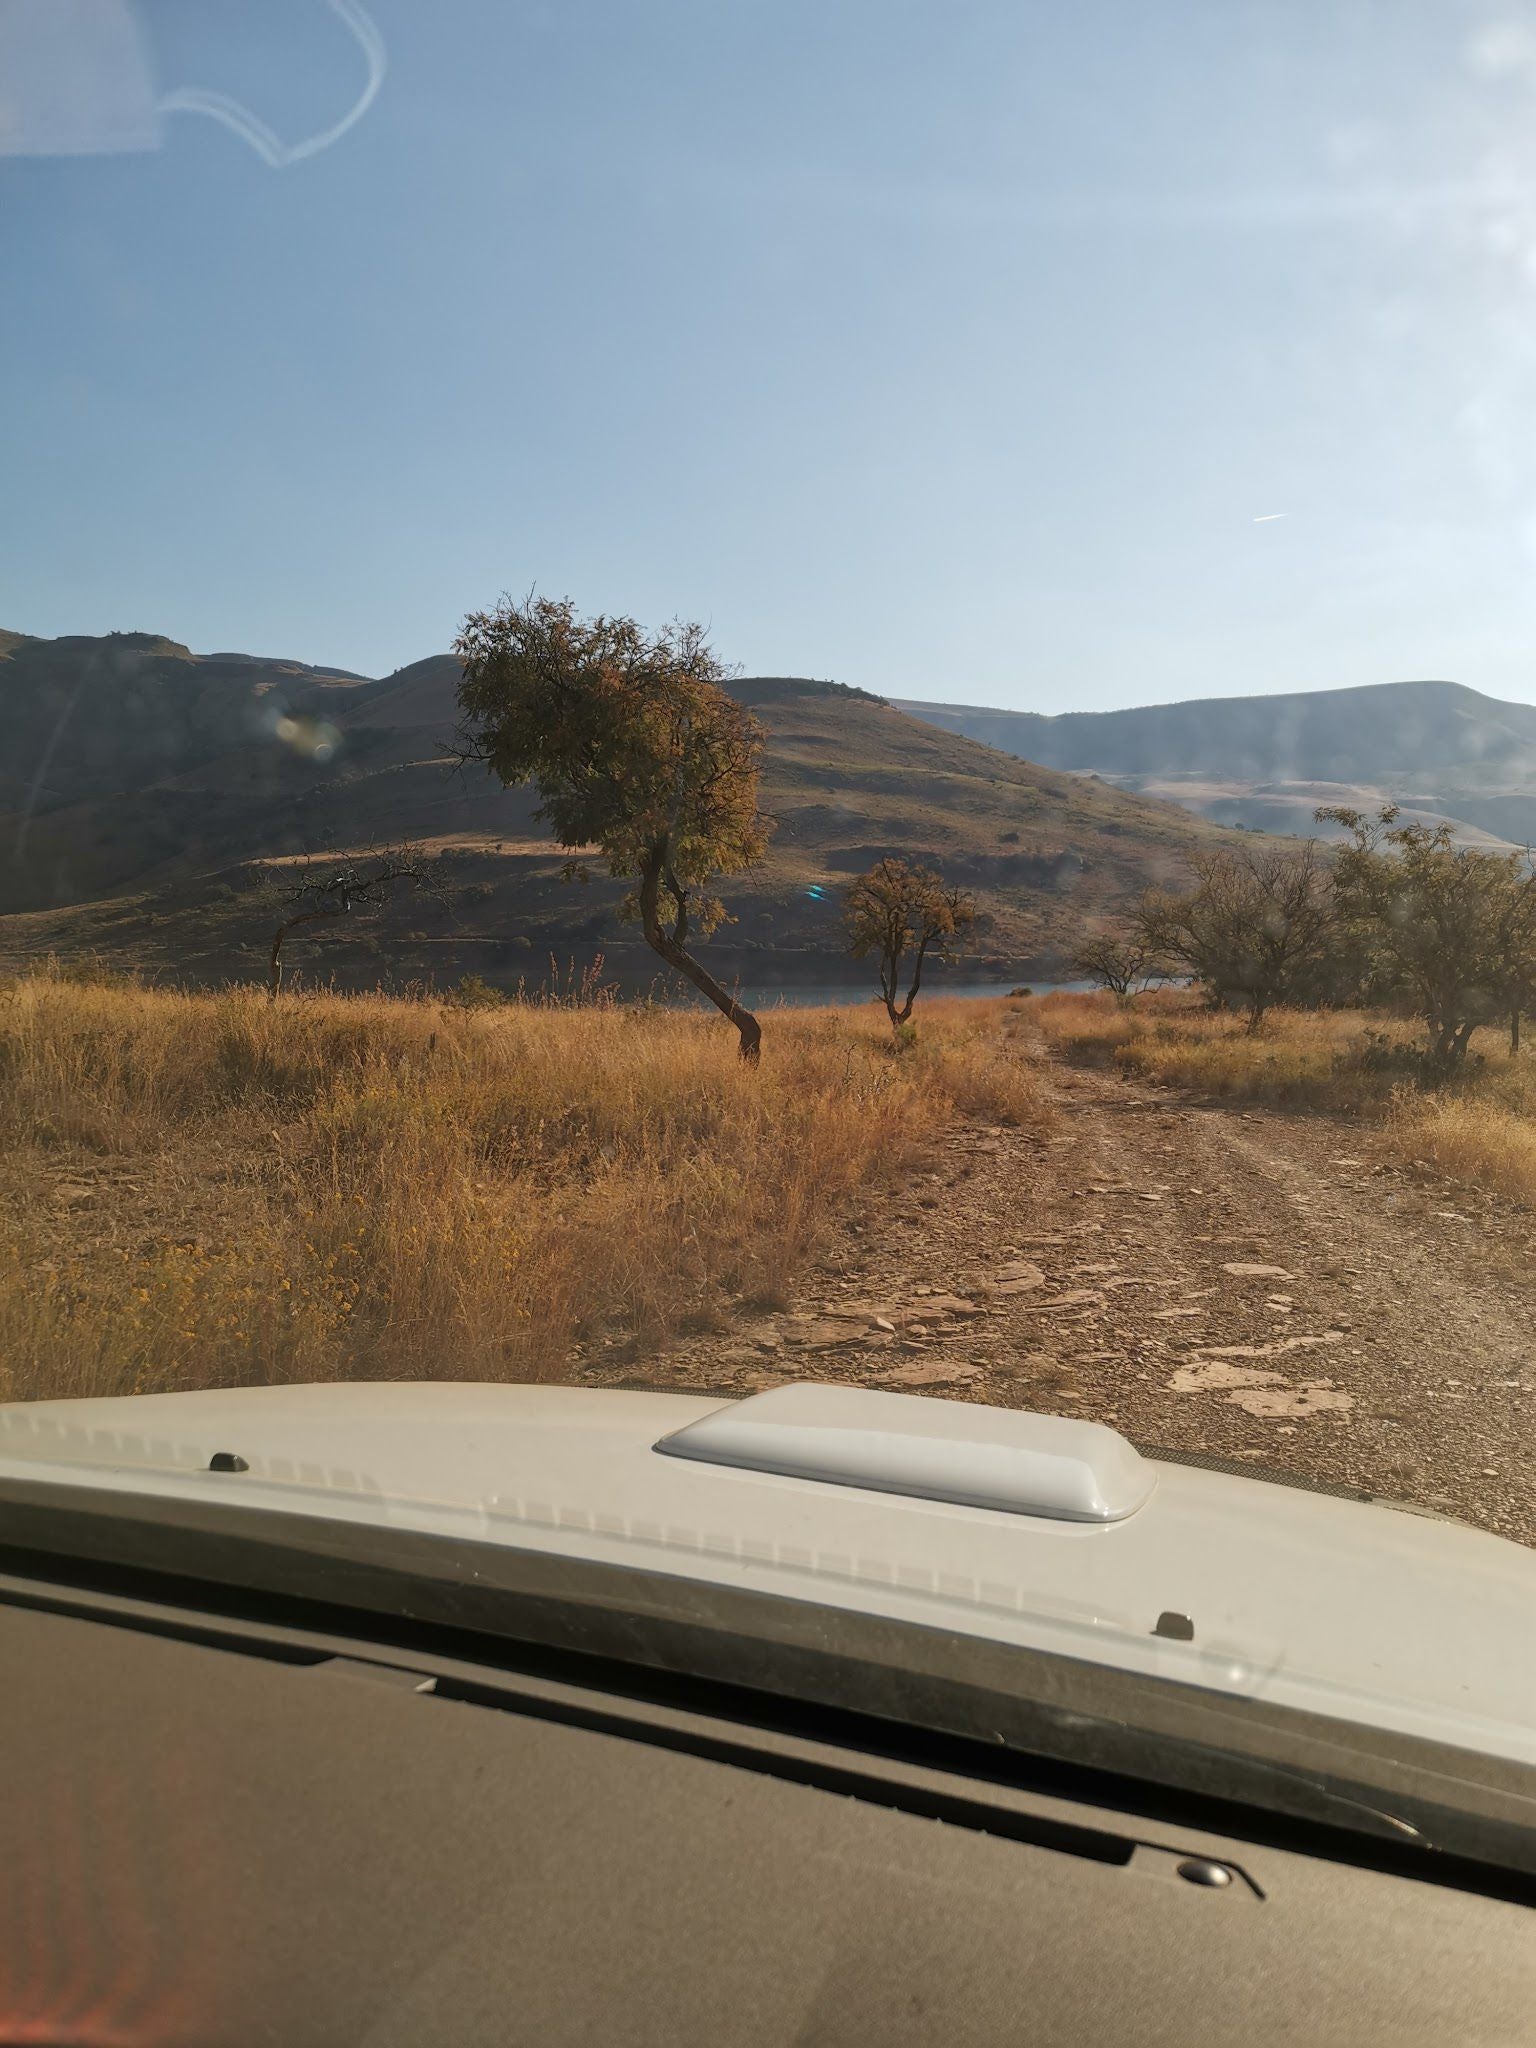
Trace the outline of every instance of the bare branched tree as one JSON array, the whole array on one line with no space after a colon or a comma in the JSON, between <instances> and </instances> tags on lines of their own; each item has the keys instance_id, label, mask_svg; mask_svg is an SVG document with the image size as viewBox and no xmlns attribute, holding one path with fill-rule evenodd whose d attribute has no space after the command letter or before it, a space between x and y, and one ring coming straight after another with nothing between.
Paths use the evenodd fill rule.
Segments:
<instances>
[{"instance_id":1,"label":"bare branched tree","mask_svg":"<svg viewBox=\"0 0 1536 2048\"><path fill-rule=\"evenodd\" d=\"M268 955L268 996L275 999L282 989L286 944L291 934L306 927L382 908L401 887L420 887L434 877L436 863L416 845L406 844L328 858L307 857L283 881L273 877L270 885L282 914L272 935Z\"/></svg>"},{"instance_id":2,"label":"bare branched tree","mask_svg":"<svg viewBox=\"0 0 1536 2048\"><path fill-rule=\"evenodd\" d=\"M1138 914L1139 936L1153 954L1185 965L1219 1005L1248 1008L1250 1028L1257 1030L1269 1006L1301 994L1324 961L1336 921L1327 861L1313 840L1298 847L1258 845L1237 850L1219 849L1195 856L1196 888L1181 894L1154 892L1144 899Z\"/></svg>"},{"instance_id":3,"label":"bare branched tree","mask_svg":"<svg viewBox=\"0 0 1536 2048\"><path fill-rule=\"evenodd\" d=\"M1073 974L1109 991L1122 1001L1168 977L1169 970L1140 927L1122 932L1104 930L1086 935L1075 949L1069 960Z\"/></svg>"}]
</instances>

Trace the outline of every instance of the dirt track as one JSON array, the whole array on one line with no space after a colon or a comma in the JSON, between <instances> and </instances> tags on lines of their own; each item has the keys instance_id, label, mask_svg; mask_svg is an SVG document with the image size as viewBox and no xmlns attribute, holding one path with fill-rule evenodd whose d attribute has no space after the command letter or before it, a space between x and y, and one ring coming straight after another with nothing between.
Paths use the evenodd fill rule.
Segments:
<instances>
[{"instance_id":1,"label":"dirt track","mask_svg":"<svg viewBox=\"0 0 1536 2048\"><path fill-rule=\"evenodd\" d=\"M1049 1068L1059 1119L1048 1134L957 1128L906 1193L849 1223L805 1282L792 1313L746 1318L729 1334L685 1340L643 1372L644 1381L738 1392L796 1377L843 1379L1078 1414L1110 1422L1139 1444L1276 1467L1441 1509L1526 1542L1536 1542L1536 1223L1525 1211L1388 1162L1367 1127L1326 1117L1196 1106L1092 1070ZM643 1374L591 1362L583 1376L603 1384L638 1384Z\"/></svg>"}]
</instances>

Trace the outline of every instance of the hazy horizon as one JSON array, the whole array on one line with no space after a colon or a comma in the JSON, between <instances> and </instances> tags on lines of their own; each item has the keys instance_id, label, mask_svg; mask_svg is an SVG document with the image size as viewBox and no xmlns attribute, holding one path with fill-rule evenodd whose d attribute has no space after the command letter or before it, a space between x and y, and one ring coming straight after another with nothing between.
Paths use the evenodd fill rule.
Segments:
<instances>
[{"instance_id":1,"label":"hazy horizon","mask_svg":"<svg viewBox=\"0 0 1536 2048\"><path fill-rule=\"evenodd\" d=\"M1475 688L1454 677L1400 677L1359 684L1278 685L1272 689L1207 691L1198 695L1139 700L1119 705L1067 706L1057 709L1045 704L1012 704L984 701L916 690L881 690L869 682L855 685L900 703L934 704L981 711L1017 711L1057 717L1073 711L1165 708L1183 703L1321 694L1352 688L1389 688L1405 684L1443 684L1449 687ZM98 638L114 633L154 635L187 647L193 655L204 659L227 655L274 661L292 661L323 672L356 676L369 681L386 680L419 662L440 657L452 651L446 645L375 671L362 670L353 663L323 658L289 648L246 648L227 643L205 647L194 646L181 635L156 626L110 627L89 635L68 627L57 634L34 634L10 621L0 620L0 631L19 632L30 638L49 639L77 637ZM815 672L755 669L732 664L744 680L781 675L789 679L844 684L849 679ZM1483 692L1490 701L1536 702L1513 696L1501 700L1494 692Z\"/></svg>"}]
</instances>

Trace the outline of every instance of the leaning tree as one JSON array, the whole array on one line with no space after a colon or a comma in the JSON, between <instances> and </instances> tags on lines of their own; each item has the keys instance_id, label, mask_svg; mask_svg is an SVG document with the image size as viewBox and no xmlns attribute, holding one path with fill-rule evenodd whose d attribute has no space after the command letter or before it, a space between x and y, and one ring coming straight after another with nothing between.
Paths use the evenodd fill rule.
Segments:
<instances>
[{"instance_id":1,"label":"leaning tree","mask_svg":"<svg viewBox=\"0 0 1536 2048\"><path fill-rule=\"evenodd\" d=\"M613 876L633 879L622 911L638 918L646 940L662 959L716 1005L738 1031L741 1058L755 1063L760 1052L761 1025L694 957L689 940L708 935L727 915L709 887L715 877L744 871L761 856L768 831L758 803L761 727L722 687L728 672L711 652L700 625L678 623L649 634L630 617L580 617L569 600L531 598L468 616L454 646L462 667L460 751L508 784L532 783L541 800L538 814L570 856L567 877L583 873L582 857L595 849Z\"/></svg>"}]
</instances>

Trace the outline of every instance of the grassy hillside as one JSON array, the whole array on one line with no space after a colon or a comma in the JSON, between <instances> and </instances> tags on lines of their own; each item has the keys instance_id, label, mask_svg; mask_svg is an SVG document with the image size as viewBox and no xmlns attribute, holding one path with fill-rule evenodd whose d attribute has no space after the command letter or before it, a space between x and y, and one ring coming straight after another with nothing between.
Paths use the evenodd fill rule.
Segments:
<instances>
[{"instance_id":1,"label":"grassy hillside","mask_svg":"<svg viewBox=\"0 0 1536 2048\"><path fill-rule=\"evenodd\" d=\"M613 918L620 888L599 877L585 890L560 881L563 858L536 821L534 797L452 764L457 663L435 656L376 682L229 655L198 659L174 644L135 634L87 645L77 674L65 642L23 642L0 665L12 759L36 796L0 818L0 834L20 849L0 885L0 958L86 948L209 979L248 972L272 922L251 893L266 864L312 849L347 849L407 838L428 843L448 864L450 899L409 898L376 922L329 933L321 947L328 970L369 984L383 972L507 981L542 970L546 955L607 949L631 977L649 978L651 961ZM915 719L866 693L795 678L750 678L732 685L768 730L763 798L777 825L761 871L733 881L727 894L735 920L711 946L719 966L750 981L824 976L842 956L836 887L883 853L927 855L976 892L981 913L971 953L1000 974L1050 973L1087 919L1123 908L1151 880L1174 879L1209 828L1169 806L1012 757ZM114 749L114 720L130 729Z\"/></svg>"},{"instance_id":2,"label":"grassy hillside","mask_svg":"<svg viewBox=\"0 0 1536 2048\"><path fill-rule=\"evenodd\" d=\"M35 813L159 783L228 749L259 745L285 715L329 718L340 698L367 684L361 679L295 662L228 654L198 657L177 641L148 632L42 639L0 634L0 704L6 741L0 788L8 802L22 795Z\"/></svg>"}]
</instances>

